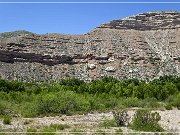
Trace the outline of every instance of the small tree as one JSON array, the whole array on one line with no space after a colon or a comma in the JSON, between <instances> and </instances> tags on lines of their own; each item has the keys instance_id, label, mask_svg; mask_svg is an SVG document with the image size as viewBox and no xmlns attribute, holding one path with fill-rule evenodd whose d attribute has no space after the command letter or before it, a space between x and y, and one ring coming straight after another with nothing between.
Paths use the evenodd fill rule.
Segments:
<instances>
[{"instance_id":1,"label":"small tree","mask_svg":"<svg viewBox=\"0 0 180 135\"><path fill-rule=\"evenodd\" d=\"M151 113L150 111L146 110L137 110L137 111L132 122L132 126L131 124L132 129L140 131L146 131L155 132L159 132L163 131L163 128L158 124L158 120L159 122L161 118L159 114L160 113L154 112L156 113Z\"/></svg>"},{"instance_id":2,"label":"small tree","mask_svg":"<svg viewBox=\"0 0 180 135\"><path fill-rule=\"evenodd\" d=\"M117 126L127 126L129 123L129 119L130 119L128 115L126 110L121 110L116 112L114 111L113 110L113 115L117 124Z\"/></svg>"}]
</instances>

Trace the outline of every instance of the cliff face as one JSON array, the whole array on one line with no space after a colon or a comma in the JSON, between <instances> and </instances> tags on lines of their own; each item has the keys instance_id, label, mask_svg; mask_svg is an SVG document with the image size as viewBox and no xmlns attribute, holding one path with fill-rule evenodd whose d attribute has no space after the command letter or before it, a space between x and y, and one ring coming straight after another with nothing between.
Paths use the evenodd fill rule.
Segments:
<instances>
[{"instance_id":1,"label":"cliff face","mask_svg":"<svg viewBox=\"0 0 180 135\"><path fill-rule=\"evenodd\" d=\"M168 75L180 75L180 12L152 12L150 13L145 13L119 20L114 20L106 24L104 24L96 28L92 31L84 35L74 35L48 34L40 35L24 31L19 31L0 34L0 76L4 79L24 81L57 81L62 78L67 77L75 77L87 81L100 78L102 76L113 76L120 79L127 78L153 79L154 78L165 74Z\"/></svg>"}]
</instances>

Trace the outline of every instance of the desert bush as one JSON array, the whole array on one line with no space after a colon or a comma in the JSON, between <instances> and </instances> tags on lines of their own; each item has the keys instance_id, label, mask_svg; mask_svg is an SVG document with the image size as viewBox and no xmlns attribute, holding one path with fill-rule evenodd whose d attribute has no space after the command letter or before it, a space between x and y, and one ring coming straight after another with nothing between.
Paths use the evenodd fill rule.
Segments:
<instances>
[{"instance_id":1,"label":"desert bush","mask_svg":"<svg viewBox=\"0 0 180 135\"><path fill-rule=\"evenodd\" d=\"M172 110L173 108L171 104L170 103L166 103L164 106L166 110Z\"/></svg>"},{"instance_id":2,"label":"desert bush","mask_svg":"<svg viewBox=\"0 0 180 135\"><path fill-rule=\"evenodd\" d=\"M144 108L145 107L151 106L151 104L155 103L153 102L157 102L159 101L155 98L146 98L142 100L140 107ZM154 105L153 104L153 106L154 106Z\"/></svg>"},{"instance_id":3,"label":"desert bush","mask_svg":"<svg viewBox=\"0 0 180 135\"><path fill-rule=\"evenodd\" d=\"M28 118L35 117L39 115L38 112L38 103L35 98L34 101L30 102L27 102L21 103L19 108L17 109L19 109L19 113L23 115L21 116Z\"/></svg>"},{"instance_id":4,"label":"desert bush","mask_svg":"<svg viewBox=\"0 0 180 135\"><path fill-rule=\"evenodd\" d=\"M129 98L123 98L122 103L120 103L126 107L137 107L141 106L141 102L143 102L141 100L135 97L136 98L132 97L127 97Z\"/></svg>"},{"instance_id":5,"label":"desert bush","mask_svg":"<svg viewBox=\"0 0 180 135\"><path fill-rule=\"evenodd\" d=\"M4 116L3 123L4 124L10 125L12 120L12 117L10 116Z\"/></svg>"},{"instance_id":6,"label":"desert bush","mask_svg":"<svg viewBox=\"0 0 180 135\"><path fill-rule=\"evenodd\" d=\"M157 108L161 107L160 103L159 103L156 101L149 101L151 102L147 103L146 107L149 108Z\"/></svg>"},{"instance_id":7,"label":"desert bush","mask_svg":"<svg viewBox=\"0 0 180 135\"><path fill-rule=\"evenodd\" d=\"M24 83L15 81L12 81L0 80L0 91L8 92L13 91L17 91L21 92L25 91L25 87Z\"/></svg>"},{"instance_id":8,"label":"desert bush","mask_svg":"<svg viewBox=\"0 0 180 135\"><path fill-rule=\"evenodd\" d=\"M53 128L48 126L44 126L46 127L42 127L44 128L39 131L40 132L42 132L37 134L41 135L55 135L57 133L55 133L56 131L57 130Z\"/></svg>"},{"instance_id":9,"label":"desert bush","mask_svg":"<svg viewBox=\"0 0 180 135\"><path fill-rule=\"evenodd\" d=\"M25 101L25 100L27 97L26 98L25 93L21 92L17 91L19 92L14 91L10 91L7 95L10 101L12 101L16 103L20 103L24 101Z\"/></svg>"},{"instance_id":10,"label":"desert bush","mask_svg":"<svg viewBox=\"0 0 180 135\"><path fill-rule=\"evenodd\" d=\"M111 76L105 76L100 79L105 83L107 83L111 82L115 83L119 82L119 80Z\"/></svg>"},{"instance_id":11,"label":"desert bush","mask_svg":"<svg viewBox=\"0 0 180 135\"><path fill-rule=\"evenodd\" d=\"M119 111L113 111L113 115L116 122L117 126L127 126L129 123L130 116L129 118L128 114L126 110L121 110Z\"/></svg>"},{"instance_id":12,"label":"desert bush","mask_svg":"<svg viewBox=\"0 0 180 135\"><path fill-rule=\"evenodd\" d=\"M172 105L178 108L180 108L180 91L178 94L174 96L172 103Z\"/></svg>"},{"instance_id":13,"label":"desert bush","mask_svg":"<svg viewBox=\"0 0 180 135\"><path fill-rule=\"evenodd\" d=\"M100 110L105 110L104 99L101 98L96 96L92 96L91 98L90 96L88 100L89 104L89 111Z\"/></svg>"},{"instance_id":14,"label":"desert bush","mask_svg":"<svg viewBox=\"0 0 180 135\"><path fill-rule=\"evenodd\" d=\"M116 98L112 95L106 94L107 93L104 93L97 95L93 97L94 103L94 105L99 106L97 104L99 101L99 104L103 104L105 109L111 108L115 108L118 104L118 103L120 100Z\"/></svg>"},{"instance_id":15,"label":"desert bush","mask_svg":"<svg viewBox=\"0 0 180 135\"><path fill-rule=\"evenodd\" d=\"M58 94L49 93L39 98L38 103L38 113L41 114L55 113L68 114L74 112L78 107L76 99L76 94L72 93L74 92L68 91L63 91L65 92L57 93Z\"/></svg>"},{"instance_id":16,"label":"desert bush","mask_svg":"<svg viewBox=\"0 0 180 135\"><path fill-rule=\"evenodd\" d=\"M112 127L117 127L117 125L115 119L106 119L108 118L105 119L99 123L99 127L109 128Z\"/></svg>"},{"instance_id":17,"label":"desert bush","mask_svg":"<svg viewBox=\"0 0 180 135\"><path fill-rule=\"evenodd\" d=\"M62 79L59 83L60 85L73 86L77 85L78 86L84 84L84 82L85 81L74 78L71 78L67 79Z\"/></svg>"},{"instance_id":18,"label":"desert bush","mask_svg":"<svg viewBox=\"0 0 180 135\"><path fill-rule=\"evenodd\" d=\"M178 91L177 87L176 86L173 82L166 82L164 86L163 85L163 90L160 90L163 92L160 92L161 96L161 99L164 100L168 98L170 94L171 95L172 95Z\"/></svg>"},{"instance_id":19,"label":"desert bush","mask_svg":"<svg viewBox=\"0 0 180 135\"><path fill-rule=\"evenodd\" d=\"M6 106L5 102L1 101L0 104L0 115L5 115L6 113Z\"/></svg>"},{"instance_id":20,"label":"desert bush","mask_svg":"<svg viewBox=\"0 0 180 135\"><path fill-rule=\"evenodd\" d=\"M154 112L156 113L151 113L150 111L146 110L137 110L137 111L133 119L131 126L132 129L140 131L146 131L155 132L159 132L163 131L163 128L158 124L158 120L159 122L161 118L159 114L160 113Z\"/></svg>"}]
</instances>

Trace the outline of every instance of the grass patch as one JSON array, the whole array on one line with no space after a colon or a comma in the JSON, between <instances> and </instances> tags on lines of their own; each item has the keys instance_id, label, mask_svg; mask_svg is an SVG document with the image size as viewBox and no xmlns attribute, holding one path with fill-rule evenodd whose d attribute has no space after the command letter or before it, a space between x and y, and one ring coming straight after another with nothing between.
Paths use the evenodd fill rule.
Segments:
<instances>
[{"instance_id":1,"label":"grass patch","mask_svg":"<svg viewBox=\"0 0 180 135\"><path fill-rule=\"evenodd\" d=\"M67 128L70 128L70 126L66 124L51 124L50 127L56 130L63 130Z\"/></svg>"},{"instance_id":2,"label":"grass patch","mask_svg":"<svg viewBox=\"0 0 180 135\"><path fill-rule=\"evenodd\" d=\"M107 119L107 118L103 120L97 125L100 127L108 128L113 127L117 127L117 124L115 119Z\"/></svg>"},{"instance_id":3,"label":"grass patch","mask_svg":"<svg viewBox=\"0 0 180 135\"><path fill-rule=\"evenodd\" d=\"M105 135L106 134L104 130L102 129L97 129L95 134L100 135Z\"/></svg>"},{"instance_id":4,"label":"grass patch","mask_svg":"<svg viewBox=\"0 0 180 135\"><path fill-rule=\"evenodd\" d=\"M121 128L117 129L114 131L116 132L115 135L123 135L123 132Z\"/></svg>"},{"instance_id":5,"label":"grass patch","mask_svg":"<svg viewBox=\"0 0 180 135\"><path fill-rule=\"evenodd\" d=\"M56 129L53 128L48 126L44 126L46 127L42 127L44 128L42 129L38 132L42 132L42 133L38 133L38 135L55 135L56 133L55 134L56 130ZM45 133L43 133L43 132L44 132Z\"/></svg>"},{"instance_id":6,"label":"grass patch","mask_svg":"<svg viewBox=\"0 0 180 135\"><path fill-rule=\"evenodd\" d=\"M27 133L25 134L30 135L37 135L36 131L37 133L37 129L32 127L31 127L27 129Z\"/></svg>"},{"instance_id":7,"label":"grass patch","mask_svg":"<svg viewBox=\"0 0 180 135\"><path fill-rule=\"evenodd\" d=\"M83 129L77 128L73 128L70 132L70 134L83 135L85 134Z\"/></svg>"},{"instance_id":8,"label":"grass patch","mask_svg":"<svg viewBox=\"0 0 180 135\"><path fill-rule=\"evenodd\" d=\"M12 117L10 116L4 116L3 123L3 124L10 125L12 121Z\"/></svg>"}]
</instances>

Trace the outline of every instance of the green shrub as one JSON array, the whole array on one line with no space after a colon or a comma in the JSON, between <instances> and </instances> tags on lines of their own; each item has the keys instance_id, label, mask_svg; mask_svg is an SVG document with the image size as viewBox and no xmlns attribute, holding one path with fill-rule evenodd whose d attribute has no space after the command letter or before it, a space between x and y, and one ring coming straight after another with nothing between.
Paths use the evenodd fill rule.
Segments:
<instances>
[{"instance_id":1,"label":"green shrub","mask_svg":"<svg viewBox=\"0 0 180 135\"><path fill-rule=\"evenodd\" d=\"M162 106L156 101L151 101L145 106L148 108L160 108Z\"/></svg>"},{"instance_id":2,"label":"green shrub","mask_svg":"<svg viewBox=\"0 0 180 135\"><path fill-rule=\"evenodd\" d=\"M6 124L10 125L12 120L12 117L10 116L5 116L3 120L3 124Z\"/></svg>"},{"instance_id":3,"label":"green shrub","mask_svg":"<svg viewBox=\"0 0 180 135\"><path fill-rule=\"evenodd\" d=\"M111 76L105 76L100 79L105 83L113 82L114 83L118 83L119 81L119 80Z\"/></svg>"},{"instance_id":4,"label":"green shrub","mask_svg":"<svg viewBox=\"0 0 180 135\"><path fill-rule=\"evenodd\" d=\"M111 96L107 95L104 96L106 97L99 97L101 98L101 102L105 105L105 108L115 108L118 104L118 100L115 98Z\"/></svg>"},{"instance_id":5,"label":"green shrub","mask_svg":"<svg viewBox=\"0 0 180 135\"><path fill-rule=\"evenodd\" d=\"M42 132L40 133L38 134L40 135L55 135L56 133L55 134L56 131L57 130L51 127L47 126L46 127L42 127L44 128L38 132Z\"/></svg>"},{"instance_id":6,"label":"green shrub","mask_svg":"<svg viewBox=\"0 0 180 135\"><path fill-rule=\"evenodd\" d=\"M128 114L126 110L121 110L119 111L113 111L113 115L116 122L117 126L127 126L129 123L130 116L129 118Z\"/></svg>"},{"instance_id":7,"label":"green shrub","mask_svg":"<svg viewBox=\"0 0 180 135\"><path fill-rule=\"evenodd\" d=\"M15 108L12 107L15 107L11 105L13 104L14 106L13 102L5 100L1 100L0 98L0 115L10 115L15 114ZM0 92L0 94L1 94L1 93Z\"/></svg>"},{"instance_id":8,"label":"green shrub","mask_svg":"<svg viewBox=\"0 0 180 135\"><path fill-rule=\"evenodd\" d=\"M166 110L172 110L173 108L171 104L170 103L166 103L164 106Z\"/></svg>"},{"instance_id":9,"label":"green shrub","mask_svg":"<svg viewBox=\"0 0 180 135\"><path fill-rule=\"evenodd\" d=\"M0 80L0 91L8 92L13 91L17 91L21 92L25 91L25 88L24 83L15 81L12 81Z\"/></svg>"},{"instance_id":10,"label":"green shrub","mask_svg":"<svg viewBox=\"0 0 180 135\"><path fill-rule=\"evenodd\" d=\"M5 115L6 113L5 109L6 111L6 104L5 104L2 102L0 102L0 115Z\"/></svg>"},{"instance_id":11,"label":"green shrub","mask_svg":"<svg viewBox=\"0 0 180 135\"><path fill-rule=\"evenodd\" d=\"M177 95L175 95L174 99L173 97L172 105L178 108L180 108L180 91Z\"/></svg>"},{"instance_id":12,"label":"green shrub","mask_svg":"<svg viewBox=\"0 0 180 135\"><path fill-rule=\"evenodd\" d=\"M38 103L36 101L35 97L33 97L34 101L21 103L19 109L19 113L23 115L23 117L25 117L29 118L38 116Z\"/></svg>"},{"instance_id":13,"label":"green shrub","mask_svg":"<svg viewBox=\"0 0 180 135\"><path fill-rule=\"evenodd\" d=\"M38 113L41 114L55 113L66 114L70 114L74 112L79 110L80 104L79 106L78 101L77 99L79 95L78 95L75 93L71 91L64 91L59 93L53 94L55 93L50 93L46 94L39 98L38 103Z\"/></svg>"},{"instance_id":14,"label":"green shrub","mask_svg":"<svg viewBox=\"0 0 180 135\"><path fill-rule=\"evenodd\" d=\"M60 85L73 86L77 85L78 86L84 84L84 82L85 81L74 78L69 79L71 78L67 79L62 79L59 83Z\"/></svg>"},{"instance_id":15,"label":"green shrub","mask_svg":"<svg viewBox=\"0 0 180 135\"><path fill-rule=\"evenodd\" d=\"M142 100L140 107L144 108L144 107L149 107L152 108L152 106L154 106L154 103L156 104L155 102L158 102L158 100L156 98L147 98ZM151 106L151 105L153 105ZM156 105L155 105L156 106Z\"/></svg>"},{"instance_id":16,"label":"green shrub","mask_svg":"<svg viewBox=\"0 0 180 135\"><path fill-rule=\"evenodd\" d=\"M158 122L161 118L159 114L160 113L154 112L156 113L151 113L150 111L146 110L137 110L137 111L133 119L131 126L132 129L140 131L158 132L164 131L163 130L163 129L158 123Z\"/></svg>"},{"instance_id":17,"label":"green shrub","mask_svg":"<svg viewBox=\"0 0 180 135\"><path fill-rule=\"evenodd\" d=\"M90 97L89 100L89 110L93 111L94 110L104 110L105 108L104 102L102 102L102 99L98 97L94 96L92 97Z\"/></svg>"},{"instance_id":18,"label":"green shrub","mask_svg":"<svg viewBox=\"0 0 180 135\"><path fill-rule=\"evenodd\" d=\"M141 100L135 97L136 98L132 97L128 97L128 98L122 100L122 105L124 105L126 107L139 107L141 104Z\"/></svg>"}]
</instances>

